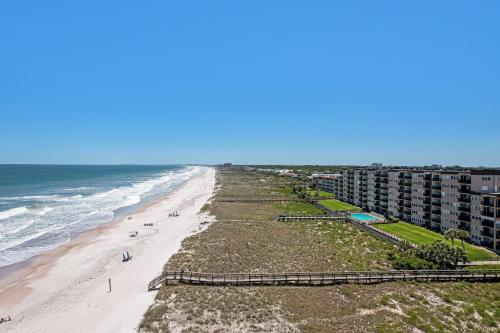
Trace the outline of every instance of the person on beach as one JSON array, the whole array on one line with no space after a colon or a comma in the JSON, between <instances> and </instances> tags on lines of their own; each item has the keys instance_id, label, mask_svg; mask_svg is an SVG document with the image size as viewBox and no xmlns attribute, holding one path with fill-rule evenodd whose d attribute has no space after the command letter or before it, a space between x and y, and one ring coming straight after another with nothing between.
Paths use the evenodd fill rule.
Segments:
<instances>
[{"instance_id":1,"label":"person on beach","mask_svg":"<svg viewBox=\"0 0 500 333\"><path fill-rule=\"evenodd\" d=\"M12 321L10 314L7 318L0 318L0 324L5 322L9 322Z\"/></svg>"}]
</instances>

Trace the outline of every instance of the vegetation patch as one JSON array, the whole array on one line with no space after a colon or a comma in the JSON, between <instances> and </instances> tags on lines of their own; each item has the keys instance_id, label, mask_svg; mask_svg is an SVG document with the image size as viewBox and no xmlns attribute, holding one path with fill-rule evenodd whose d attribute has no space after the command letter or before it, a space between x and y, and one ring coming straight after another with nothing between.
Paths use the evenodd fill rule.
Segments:
<instances>
[{"instance_id":1,"label":"vegetation patch","mask_svg":"<svg viewBox=\"0 0 500 333\"><path fill-rule=\"evenodd\" d=\"M318 189L313 189L311 188L307 190L307 194L311 197L315 197L328 198L334 197L334 194L324 191L322 191Z\"/></svg>"},{"instance_id":2,"label":"vegetation patch","mask_svg":"<svg viewBox=\"0 0 500 333\"><path fill-rule=\"evenodd\" d=\"M284 215L324 215L325 213L324 211L316 207L311 204L302 202L281 202L276 205L277 209Z\"/></svg>"},{"instance_id":3,"label":"vegetation patch","mask_svg":"<svg viewBox=\"0 0 500 333\"><path fill-rule=\"evenodd\" d=\"M444 235L432 231L415 225L403 222L397 222L399 223L380 224L375 225L375 227L400 237L414 244L431 244L437 241L443 242L449 245L453 245L451 240L446 239ZM478 260L485 260L498 258L498 255L485 249L475 246L471 244L465 243L464 246L465 251L469 260L473 261Z\"/></svg>"},{"instance_id":4,"label":"vegetation patch","mask_svg":"<svg viewBox=\"0 0 500 333\"><path fill-rule=\"evenodd\" d=\"M361 208L343 202L338 200L333 199L329 199L327 200L321 200L320 203L324 206L332 210L337 211L343 211L358 212L362 211Z\"/></svg>"}]
</instances>

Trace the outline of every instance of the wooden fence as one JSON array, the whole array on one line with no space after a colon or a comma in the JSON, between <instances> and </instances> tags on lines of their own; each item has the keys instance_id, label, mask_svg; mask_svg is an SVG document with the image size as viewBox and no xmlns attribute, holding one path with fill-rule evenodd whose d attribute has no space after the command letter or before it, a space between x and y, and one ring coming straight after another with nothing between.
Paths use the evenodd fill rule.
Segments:
<instances>
[{"instance_id":1,"label":"wooden fence","mask_svg":"<svg viewBox=\"0 0 500 333\"><path fill-rule=\"evenodd\" d=\"M171 272L166 272L157 277L149 283L148 290L155 290L163 284L174 284L181 283L195 285L220 286L228 286L275 285L279 286L283 285L298 286L320 286L351 283L358 284L369 284L396 281L424 281L426 282L437 281L441 282L446 281L500 281L500 270L426 270L406 271L402 270L400 271L366 271L344 272L322 273L280 273L268 274L223 273L219 274L211 273L197 273L177 271Z\"/></svg>"}]
</instances>

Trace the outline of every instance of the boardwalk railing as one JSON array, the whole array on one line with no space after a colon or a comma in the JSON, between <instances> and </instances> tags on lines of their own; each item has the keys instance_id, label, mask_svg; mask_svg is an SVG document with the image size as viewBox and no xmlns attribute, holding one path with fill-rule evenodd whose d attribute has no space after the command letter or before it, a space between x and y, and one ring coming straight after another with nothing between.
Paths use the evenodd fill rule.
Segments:
<instances>
[{"instance_id":1,"label":"boardwalk railing","mask_svg":"<svg viewBox=\"0 0 500 333\"><path fill-rule=\"evenodd\" d=\"M500 270L428 270L402 271L368 271L321 273L277 273L271 274L267 273L261 274L227 273L217 274L213 273L173 272L166 272L159 276L149 283L148 288L150 291L156 289L163 284L176 283L180 283L196 285L225 286L229 285L236 286L265 285L289 285L318 286L350 283L359 284L367 284L397 281L500 281Z\"/></svg>"},{"instance_id":2,"label":"boardwalk railing","mask_svg":"<svg viewBox=\"0 0 500 333\"><path fill-rule=\"evenodd\" d=\"M324 215L320 216L311 216L291 215L281 215L277 217L276 216L275 220L284 222L285 221L291 221L312 220L344 220L347 218L343 216Z\"/></svg>"}]
</instances>

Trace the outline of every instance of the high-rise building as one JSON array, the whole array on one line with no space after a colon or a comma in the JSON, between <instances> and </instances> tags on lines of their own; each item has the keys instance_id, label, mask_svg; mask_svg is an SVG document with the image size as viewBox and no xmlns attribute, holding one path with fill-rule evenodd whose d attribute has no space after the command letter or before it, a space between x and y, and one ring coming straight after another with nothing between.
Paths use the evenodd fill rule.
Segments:
<instances>
[{"instance_id":1,"label":"high-rise building","mask_svg":"<svg viewBox=\"0 0 500 333\"><path fill-rule=\"evenodd\" d=\"M421 168L391 168L369 167L367 168L350 168L342 170L340 176L336 178L334 186L336 197L340 200L356 205L366 210L373 211L388 216L393 216L408 222L440 232L444 232L449 229L466 230L470 235L470 240L475 243L486 247L500 253L500 169L473 169L467 170Z\"/></svg>"}]
</instances>

